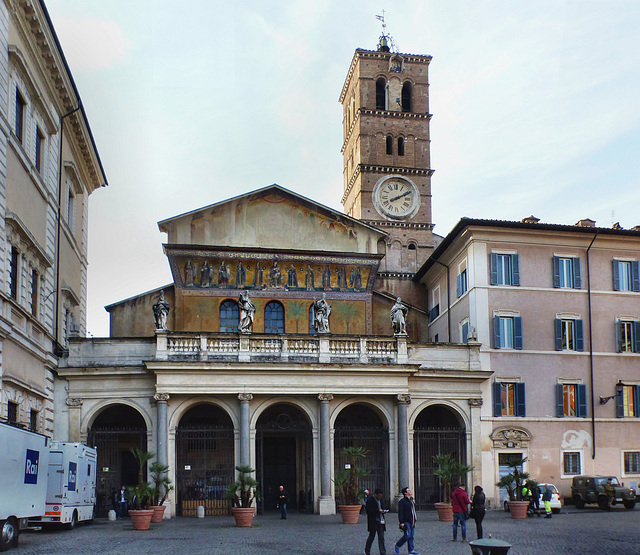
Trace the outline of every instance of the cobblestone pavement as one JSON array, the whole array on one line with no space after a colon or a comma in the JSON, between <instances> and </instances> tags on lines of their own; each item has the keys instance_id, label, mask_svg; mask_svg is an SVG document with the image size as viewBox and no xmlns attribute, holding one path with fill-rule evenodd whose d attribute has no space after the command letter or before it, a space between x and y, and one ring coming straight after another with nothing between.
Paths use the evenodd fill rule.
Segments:
<instances>
[{"instance_id":1,"label":"cobblestone pavement","mask_svg":"<svg viewBox=\"0 0 640 555\"><path fill-rule=\"evenodd\" d=\"M290 514L288 520L280 520L279 514L256 515L253 528L235 528L232 517L175 518L153 525L150 531L134 531L128 519L112 522L98 518L91 524L80 525L74 530L45 530L22 533L18 550L11 551L17 555L44 554L112 553L120 555L155 553L262 555L289 553L317 554L362 554L367 534L365 517L361 516L359 525L343 525L339 515L327 516ZM488 511L484 523L484 535L512 543L509 555L540 554L579 554L636 555L640 553L640 507L630 511L617 507L609 512L588 508L580 511L570 506L551 519L535 518L512 520L509 514L502 511ZM450 523L438 522L436 512L420 512L414 547L423 554L471 554L469 546L461 542L460 531L457 543L451 542L452 528ZM394 555L393 544L402 535L395 525L396 515L390 512L386 537L387 553ZM468 540L476 539L475 523L468 520ZM377 541L371 552L377 555ZM402 553L408 553L404 545Z\"/></svg>"}]
</instances>

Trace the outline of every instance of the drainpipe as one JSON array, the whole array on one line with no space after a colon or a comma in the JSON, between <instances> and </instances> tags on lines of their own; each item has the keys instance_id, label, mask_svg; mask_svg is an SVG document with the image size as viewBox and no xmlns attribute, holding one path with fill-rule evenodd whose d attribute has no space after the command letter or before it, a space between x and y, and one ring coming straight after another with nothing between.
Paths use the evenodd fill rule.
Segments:
<instances>
[{"instance_id":1,"label":"drainpipe","mask_svg":"<svg viewBox=\"0 0 640 555\"><path fill-rule=\"evenodd\" d=\"M448 337L447 342L449 343L451 340L451 326L450 303L450 267L435 259L435 262L446 268L447 278L447 325Z\"/></svg>"},{"instance_id":2,"label":"drainpipe","mask_svg":"<svg viewBox=\"0 0 640 555\"><path fill-rule=\"evenodd\" d=\"M59 157L58 190L57 231L56 262L55 289L55 332L54 355L60 357L63 355L64 349L59 340L59 317L60 295L60 253L61 231L62 189L63 155L64 132L63 134L64 119L70 116L81 109L81 104L77 108L65 114L60 117L60 136Z\"/></svg>"},{"instance_id":3,"label":"drainpipe","mask_svg":"<svg viewBox=\"0 0 640 555\"><path fill-rule=\"evenodd\" d=\"M594 374L593 352L592 317L591 289L590 278L590 250L594 242L598 235L597 231L586 250L587 272L588 304L589 345L590 382L591 396L590 395L591 406L591 423L593 443L592 444L592 459L595 459L596 455L596 437L595 414Z\"/></svg>"}]
</instances>

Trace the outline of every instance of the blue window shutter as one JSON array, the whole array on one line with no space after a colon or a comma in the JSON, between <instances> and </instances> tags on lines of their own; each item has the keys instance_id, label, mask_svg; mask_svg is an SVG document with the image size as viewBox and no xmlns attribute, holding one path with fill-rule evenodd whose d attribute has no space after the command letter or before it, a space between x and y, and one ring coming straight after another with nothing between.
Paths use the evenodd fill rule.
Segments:
<instances>
[{"instance_id":1,"label":"blue window shutter","mask_svg":"<svg viewBox=\"0 0 640 555\"><path fill-rule=\"evenodd\" d=\"M559 288L560 286L560 278L559 263L559 259L557 256L553 256L553 287L555 288Z\"/></svg>"},{"instance_id":2,"label":"blue window shutter","mask_svg":"<svg viewBox=\"0 0 640 555\"><path fill-rule=\"evenodd\" d=\"M617 352L622 352L622 334L623 322L621 321L617 321L614 323L615 331L615 336L617 348Z\"/></svg>"},{"instance_id":3,"label":"blue window shutter","mask_svg":"<svg viewBox=\"0 0 640 555\"><path fill-rule=\"evenodd\" d=\"M632 326L633 330L633 351L639 354L640 350L640 322L636 321L634 321Z\"/></svg>"},{"instance_id":4,"label":"blue window shutter","mask_svg":"<svg viewBox=\"0 0 640 555\"><path fill-rule=\"evenodd\" d=\"M620 418L624 417L624 397L621 393L621 395L617 395L615 396L616 406L616 415L619 419Z\"/></svg>"},{"instance_id":5,"label":"blue window shutter","mask_svg":"<svg viewBox=\"0 0 640 555\"><path fill-rule=\"evenodd\" d=\"M576 347L576 351L584 351L584 337L583 324L583 320L578 320L578 318L575 322Z\"/></svg>"},{"instance_id":6,"label":"blue window shutter","mask_svg":"<svg viewBox=\"0 0 640 555\"><path fill-rule=\"evenodd\" d=\"M639 407L640 399L640 386L637 385L633 387L634 410L634 416L636 417L640 416L640 405Z\"/></svg>"},{"instance_id":7,"label":"blue window shutter","mask_svg":"<svg viewBox=\"0 0 640 555\"><path fill-rule=\"evenodd\" d=\"M636 292L640 291L640 261L631 261L632 287L632 291Z\"/></svg>"},{"instance_id":8,"label":"blue window shutter","mask_svg":"<svg viewBox=\"0 0 640 555\"><path fill-rule=\"evenodd\" d=\"M497 269L497 253L490 253L490 285L497 285L498 280Z\"/></svg>"},{"instance_id":9,"label":"blue window shutter","mask_svg":"<svg viewBox=\"0 0 640 555\"><path fill-rule=\"evenodd\" d=\"M513 317L514 329L514 349L522 349L523 347L522 317Z\"/></svg>"},{"instance_id":10,"label":"blue window shutter","mask_svg":"<svg viewBox=\"0 0 640 555\"><path fill-rule=\"evenodd\" d=\"M494 348L498 349L501 348L501 343L500 324L500 320L499 316L494 316Z\"/></svg>"},{"instance_id":11,"label":"blue window shutter","mask_svg":"<svg viewBox=\"0 0 640 555\"><path fill-rule=\"evenodd\" d=\"M564 403L563 384L556 384L556 397L557 413L557 417L564 417Z\"/></svg>"},{"instance_id":12,"label":"blue window shutter","mask_svg":"<svg viewBox=\"0 0 640 555\"><path fill-rule=\"evenodd\" d=\"M512 268L512 285L516 286L520 286L520 281L519 258L519 254L511 254Z\"/></svg>"},{"instance_id":13,"label":"blue window shutter","mask_svg":"<svg viewBox=\"0 0 640 555\"><path fill-rule=\"evenodd\" d=\"M620 290L620 279L619 274L620 268L619 263L617 260L613 260L613 288L616 292Z\"/></svg>"},{"instance_id":14,"label":"blue window shutter","mask_svg":"<svg viewBox=\"0 0 640 555\"><path fill-rule=\"evenodd\" d=\"M498 382L493 382L493 396L494 416L497 417L502 416L502 411L501 388L501 384Z\"/></svg>"},{"instance_id":15,"label":"blue window shutter","mask_svg":"<svg viewBox=\"0 0 640 555\"><path fill-rule=\"evenodd\" d=\"M579 384L576 386L577 392L577 417L587 417L587 399L586 384Z\"/></svg>"},{"instance_id":16,"label":"blue window shutter","mask_svg":"<svg viewBox=\"0 0 640 555\"><path fill-rule=\"evenodd\" d=\"M462 276L463 275L459 274L456 277L456 290L457 298L459 298L462 294Z\"/></svg>"},{"instance_id":17,"label":"blue window shutter","mask_svg":"<svg viewBox=\"0 0 640 555\"><path fill-rule=\"evenodd\" d=\"M563 351L562 334L562 321L556 318L554 321L555 327L555 349L559 351Z\"/></svg>"},{"instance_id":18,"label":"blue window shutter","mask_svg":"<svg viewBox=\"0 0 640 555\"><path fill-rule=\"evenodd\" d=\"M581 264L580 259L581 258L577 257L573 259L573 287L577 289L581 289L582 285L581 272Z\"/></svg>"},{"instance_id":19,"label":"blue window shutter","mask_svg":"<svg viewBox=\"0 0 640 555\"><path fill-rule=\"evenodd\" d=\"M516 416L522 417L526 416L525 391L525 383L515 383L515 392Z\"/></svg>"}]
</instances>

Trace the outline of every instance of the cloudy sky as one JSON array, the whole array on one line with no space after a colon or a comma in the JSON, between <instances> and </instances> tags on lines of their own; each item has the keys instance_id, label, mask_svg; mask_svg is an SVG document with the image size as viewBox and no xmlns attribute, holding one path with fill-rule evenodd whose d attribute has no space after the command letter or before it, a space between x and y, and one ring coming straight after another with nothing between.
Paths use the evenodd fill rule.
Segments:
<instances>
[{"instance_id":1,"label":"cloudy sky","mask_svg":"<svg viewBox=\"0 0 640 555\"><path fill-rule=\"evenodd\" d=\"M386 4L364 0L234 1L200 0L47 0L47 5L81 95L110 184L90 198L88 332L95 336L108 336L108 316L104 306L171 282L170 271L161 247L167 236L158 231L157 221L275 183L336 209L342 209L342 114L338 99L355 48L375 49L381 28L375 16L385 9L387 28L401 52L433 55L430 71L433 216L437 233L445 236L462 216L518 220L532 214L544 222L570 224L588 216L605 228L618 221L625 229L640 224L640 2L636 0L387 0Z\"/></svg>"}]
</instances>

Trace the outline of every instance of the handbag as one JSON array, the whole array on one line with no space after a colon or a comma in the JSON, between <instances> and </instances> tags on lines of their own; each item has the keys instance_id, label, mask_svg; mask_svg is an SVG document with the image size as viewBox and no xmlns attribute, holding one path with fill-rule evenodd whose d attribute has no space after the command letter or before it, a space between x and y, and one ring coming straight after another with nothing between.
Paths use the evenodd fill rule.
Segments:
<instances>
[{"instance_id":1,"label":"handbag","mask_svg":"<svg viewBox=\"0 0 640 555\"><path fill-rule=\"evenodd\" d=\"M465 510L463 513L465 521L466 520L470 519L469 518L469 511Z\"/></svg>"},{"instance_id":2,"label":"handbag","mask_svg":"<svg viewBox=\"0 0 640 555\"><path fill-rule=\"evenodd\" d=\"M468 514L469 518L475 518L477 515L477 509L476 507L472 507Z\"/></svg>"}]
</instances>

